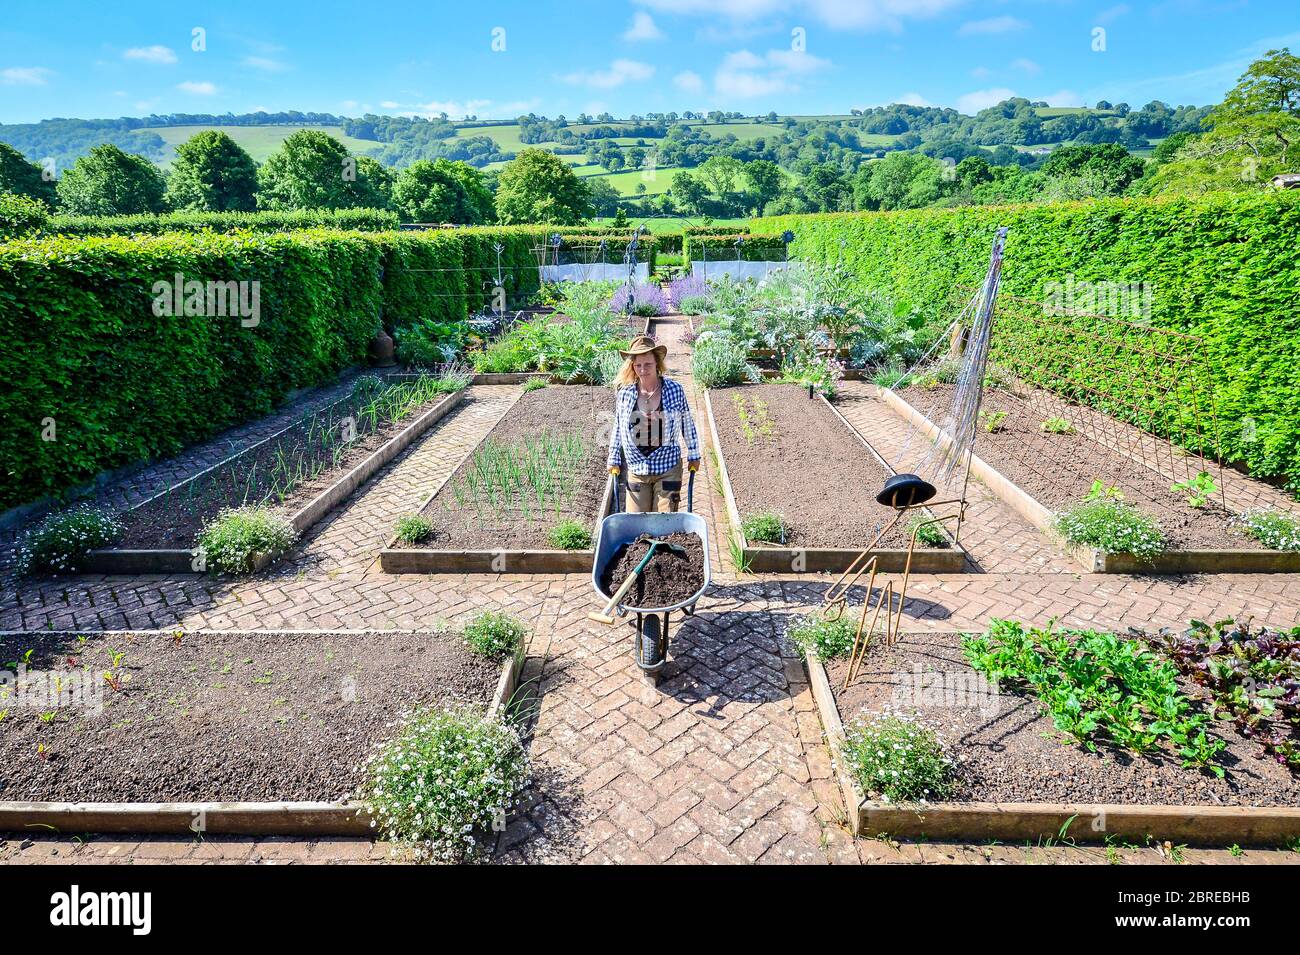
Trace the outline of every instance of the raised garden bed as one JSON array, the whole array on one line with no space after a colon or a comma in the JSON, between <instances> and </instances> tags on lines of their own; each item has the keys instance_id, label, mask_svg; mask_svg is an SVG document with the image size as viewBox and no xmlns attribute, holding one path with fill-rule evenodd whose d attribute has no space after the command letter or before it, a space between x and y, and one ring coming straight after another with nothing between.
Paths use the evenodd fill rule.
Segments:
<instances>
[{"instance_id":1,"label":"raised garden bed","mask_svg":"<svg viewBox=\"0 0 1300 955\"><path fill-rule=\"evenodd\" d=\"M1173 481L1122 450L1092 439L1080 427L1066 433L1047 433L1027 405L997 389L986 389L981 407L986 423L991 415L1004 415L993 432L980 428L970 473L1024 518L1058 542L1089 572L1139 574L1300 572L1300 552L1268 551L1231 522L1232 515L1214 494L1201 508L1188 505L1186 493L1171 489ZM1099 478L1118 488L1125 501L1156 520L1165 536L1166 550L1149 561L1124 553L1111 553L1065 541L1056 530L1057 512L1081 501ZM888 405L932 439L939 431L927 412L946 407L951 398L951 385L912 385L897 393L881 388L876 393ZM1102 417L1099 411L1080 408L1078 419ZM1025 450L1032 433L1032 461Z\"/></svg>"},{"instance_id":2,"label":"raised garden bed","mask_svg":"<svg viewBox=\"0 0 1300 955\"><path fill-rule=\"evenodd\" d=\"M922 804L867 798L841 757L836 759L836 774L858 834L973 840L1031 840L1067 838L1083 841L1155 839L1214 844L1279 844L1300 835L1300 803L1293 774L1221 720L1211 730L1228 745L1217 759L1226 773L1222 780L1206 769L1185 766L1174 753L1140 754L1102 747L1093 753L1072 740L1065 743L1032 694L995 687L968 665L958 632L904 633L891 648L878 639L867 650L854 682L843 689L847 660L841 657L824 666L811 652L805 658L814 695L829 742L838 755L846 723L861 714L879 714L889 709L917 715L954 746L958 767L954 791L944 800ZM1203 699L1187 684L1192 699Z\"/></svg>"},{"instance_id":3,"label":"raised garden bed","mask_svg":"<svg viewBox=\"0 0 1300 955\"><path fill-rule=\"evenodd\" d=\"M894 518L895 511L876 502L875 497L893 470L821 395L810 399L807 390L793 384L766 384L708 391L705 404L733 535L749 568L757 572L844 572L885 524ZM965 565L965 550L945 531L945 548L917 545L910 570L924 573L961 572ZM882 572L903 572L910 538L905 521L893 528L873 553ZM766 543L748 539L743 529L744 517L759 514L780 515L785 541Z\"/></svg>"},{"instance_id":4,"label":"raised garden bed","mask_svg":"<svg viewBox=\"0 0 1300 955\"><path fill-rule=\"evenodd\" d=\"M404 542L395 534L380 554L381 568L388 573L483 572L563 573L589 571L594 555L590 546L568 550L555 548L549 537L562 522L578 522L593 538L608 508L611 488L605 465L605 433L613 412L613 394L608 388L554 385L520 394L493 429L421 505L417 516L427 522L429 534L417 542Z\"/></svg>"},{"instance_id":5,"label":"raised garden bed","mask_svg":"<svg viewBox=\"0 0 1300 955\"><path fill-rule=\"evenodd\" d=\"M238 632L112 631L86 635L69 632L0 635L0 658L19 659L30 649L29 668L70 677L84 670L96 679L109 672L117 690L105 679L100 712L73 705L47 712L10 704L0 744L0 831L188 833L199 817L207 833L368 835L370 821L348 797L362 781L360 768L373 745L390 737L392 723L416 705L465 703L481 705L495 716L512 696L524 658L523 649L499 663L471 653L456 633L376 631L320 632Z\"/></svg>"},{"instance_id":6,"label":"raised garden bed","mask_svg":"<svg viewBox=\"0 0 1300 955\"><path fill-rule=\"evenodd\" d=\"M378 391L355 393L301 418L292 425L122 513L123 532L116 546L92 550L80 565L85 572L112 574L139 573L199 573L205 569L194 553L196 535L225 508L261 503L286 516L300 536L434 425L463 399L463 389L449 393L425 393L430 377L406 376L381 384ZM252 568L257 571L271 562L273 555L260 555ZM411 399L396 405L384 402L385 394Z\"/></svg>"}]
</instances>

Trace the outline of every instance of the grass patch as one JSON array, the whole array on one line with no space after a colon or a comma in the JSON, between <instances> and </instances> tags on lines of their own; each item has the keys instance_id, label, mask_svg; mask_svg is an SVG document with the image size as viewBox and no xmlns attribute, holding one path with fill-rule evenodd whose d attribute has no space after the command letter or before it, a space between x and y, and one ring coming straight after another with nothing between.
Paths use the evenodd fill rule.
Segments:
<instances>
[{"instance_id":1,"label":"grass patch","mask_svg":"<svg viewBox=\"0 0 1300 955\"><path fill-rule=\"evenodd\" d=\"M565 520L557 525L549 532L548 539L552 546L562 550L580 550L590 548L592 541L591 534L587 527L577 520Z\"/></svg>"},{"instance_id":2,"label":"grass patch","mask_svg":"<svg viewBox=\"0 0 1300 955\"><path fill-rule=\"evenodd\" d=\"M426 539L432 535L434 529L431 521L418 515L408 515L400 518L396 526L396 535L398 542L406 544L416 544Z\"/></svg>"},{"instance_id":3,"label":"grass patch","mask_svg":"<svg viewBox=\"0 0 1300 955\"><path fill-rule=\"evenodd\" d=\"M742 520L742 530L747 540L783 544L785 539L785 526L781 516L773 512L765 512L748 515Z\"/></svg>"},{"instance_id":4,"label":"grass patch","mask_svg":"<svg viewBox=\"0 0 1300 955\"><path fill-rule=\"evenodd\" d=\"M268 508L249 507L222 510L198 535L197 544L207 568L215 573L238 574L251 573L256 560L263 554L278 556L290 548L298 536L291 523L283 516Z\"/></svg>"},{"instance_id":5,"label":"grass patch","mask_svg":"<svg viewBox=\"0 0 1300 955\"><path fill-rule=\"evenodd\" d=\"M818 660L827 661L846 654L851 650L856 630L845 617L834 620L825 620L815 614L810 614L801 618L788 629L787 635L796 648L802 653L812 652Z\"/></svg>"}]
</instances>

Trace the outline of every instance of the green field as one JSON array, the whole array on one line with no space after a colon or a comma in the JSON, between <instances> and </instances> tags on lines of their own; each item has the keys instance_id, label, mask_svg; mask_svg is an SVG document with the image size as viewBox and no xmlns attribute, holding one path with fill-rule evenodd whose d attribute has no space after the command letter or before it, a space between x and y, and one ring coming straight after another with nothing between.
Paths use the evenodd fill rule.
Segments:
<instances>
[{"instance_id":1,"label":"green field","mask_svg":"<svg viewBox=\"0 0 1300 955\"><path fill-rule=\"evenodd\" d=\"M692 124L695 128L716 138L726 135L732 135L741 141L749 141L763 137L782 134L785 130L783 126L765 123L745 122L735 122L722 124Z\"/></svg>"},{"instance_id":2,"label":"green field","mask_svg":"<svg viewBox=\"0 0 1300 955\"><path fill-rule=\"evenodd\" d=\"M578 175L586 179L600 178L606 181L623 196L652 195L659 194L667 191L671 183L671 177L682 167L662 167L653 171L653 179L644 179L641 170L636 170L613 173L602 172L603 167L590 167L574 168ZM645 185L645 192L638 192L637 187L640 183ZM584 172L584 170L598 170L594 172Z\"/></svg>"},{"instance_id":3,"label":"green field","mask_svg":"<svg viewBox=\"0 0 1300 955\"><path fill-rule=\"evenodd\" d=\"M186 141L196 134L208 129L215 129L227 134L247 152L258 164L264 162L280 145L291 134L305 128L324 132L343 143L353 154L363 154L379 145L373 141L357 139L344 134L340 126L195 126L152 127L138 131L142 133L156 133L170 146L174 147Z\"/></svg>"}]
</instances>

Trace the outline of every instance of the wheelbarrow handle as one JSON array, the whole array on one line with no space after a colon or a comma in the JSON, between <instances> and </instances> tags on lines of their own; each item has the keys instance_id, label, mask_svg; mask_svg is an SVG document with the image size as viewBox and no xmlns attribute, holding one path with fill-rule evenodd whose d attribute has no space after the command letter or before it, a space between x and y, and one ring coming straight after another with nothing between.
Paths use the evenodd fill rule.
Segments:
<instances>
[{"instance_id":1,"label":"wheelbarrow handle","mask_svg":"<svg viewBox=\"0 0 1300 955\"><path fill-rule=\"evenodd\" d=\"M694 486L696 474L696 470L691 470L689 473L688 484L688 512L693 513L693 498Z\"/></svg>"}]
</instances>

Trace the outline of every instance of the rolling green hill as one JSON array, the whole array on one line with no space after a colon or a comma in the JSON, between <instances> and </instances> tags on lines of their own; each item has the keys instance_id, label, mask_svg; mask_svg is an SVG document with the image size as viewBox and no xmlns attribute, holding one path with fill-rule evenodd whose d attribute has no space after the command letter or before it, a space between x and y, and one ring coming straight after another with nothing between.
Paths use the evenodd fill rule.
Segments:
<instances>
[{"instance_id":1,"label":"rolling green hill","mask_svg":"<svg viewBox=\"0 0 1300 955\"><path fill-rule=\"evenodd\" d=\"M291 125L245 126L241 125L223 126L194 126L155 127L137 131L137 134L157 134L166 142L169 148L167 162L163 165L170 165L171 149L200 132L210 129L216 129L227 134L258 162L264 162L288 136L304 128L322 131L339 140L353 153L363 154L376 146L376 142L347 137L339 126L297 126Z\"/></svg>"}]
</instances>

